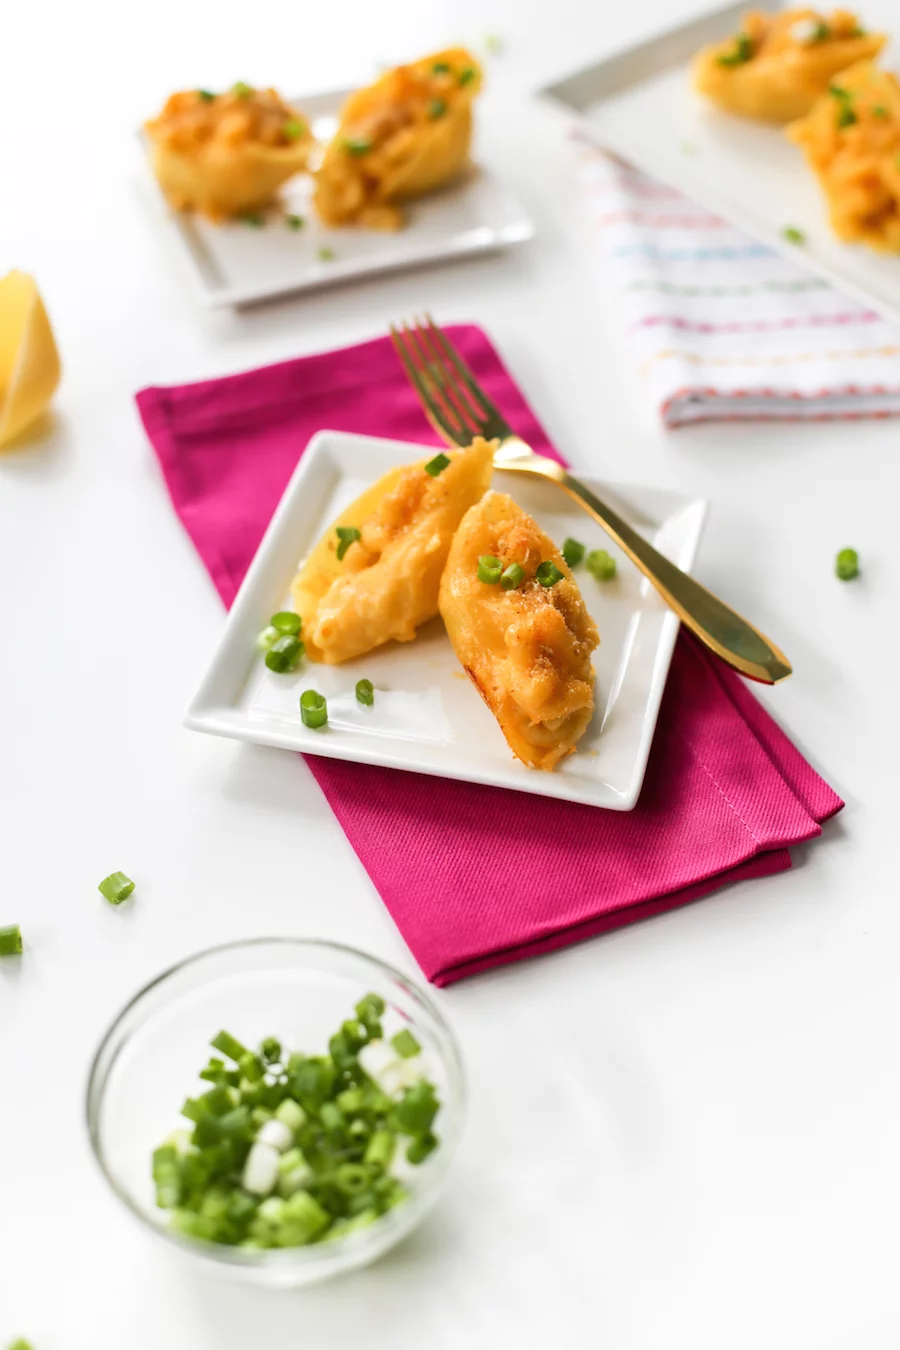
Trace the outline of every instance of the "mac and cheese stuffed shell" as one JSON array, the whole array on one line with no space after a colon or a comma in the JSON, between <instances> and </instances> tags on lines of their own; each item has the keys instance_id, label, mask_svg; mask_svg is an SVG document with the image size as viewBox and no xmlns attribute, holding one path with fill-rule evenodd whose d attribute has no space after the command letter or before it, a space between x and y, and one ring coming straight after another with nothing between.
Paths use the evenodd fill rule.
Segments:
<instances>
[{"instance_id":1,"label":"mac and cheese stuffed shell","mask_svg":"<svg viewBox=\"0 0 900 1350\"><path fill-rule=\"evenodd\" d=\"M391 470L350 505L326 532L298 572L292 588L295 611L302 616L306 654L312 660L335 664L352 659L390 641L411 641L422 624L437 615L440 581L454 534L466 512L486 492L491 480L494 443L476 439L469 448L436 454L427 461Z\"/></svg>"},{"instance_id":2,"label":"mac and cheese stuffed shell","mask_svg":"<svg viewBox=\"0 0 900 1350\"><path fill-rule=\"evenodd\" d=\"M395 230L404 222L398 203L430 191L456 176L467 163L472 133L472 102L482 86L480 65L464 49L450 49L388 71L372 85L352 95L343 108L337 133L327 148L317 173L314 205L323 223L329 226L356 225Z\"/></svg>"},{"instance_id":3,"label":"mac and cheese stuffed shell","mask_svg":"<svg viewBox=\"0 0 900 1350\"><path fill-rule=\"evenodd\" d=\"M787 135L803 149L809 164L817 176L827 199L832 228L841 240L863 243L879 251L900 253L900 84L894 75L864 61L840 74L807 117L787 127Z\"/></svg>"},{"instance_id":4,"label":"mac and cheese stuffed shell","mask_svg":"<svg viewBox=\"0 0 900 1350\"><path fill-rule=\"evenodd\" d=\"M590 658L599 641L598 630L587 611L577 584L560 552L532 518L507 495L491 491L467 512L453 541L440 589L440 611L458 659L499 723L513 754L529 767L551 771L574 748L590 722L594 708L594 674Z\"/></svg>"},{"instance_id":5,"label":"mac and cheese stuffed shell","mask_svg":"<svg viewBox=\"0 0 900 1350\"><path fill-rule=\"evenodd\" d=\"M215 94L202 90L181 91L170 96L159 116L144 124L152 149L151 160L153 171L170 205L179 211L196 210L216 222L266 208L282 183L305 168L314 142L306 119L272 89L256 90L241 82L225 93Z\"/></svg>"},{"instance_id":6,"label":"mac and cheese stuffed shell","mask_svg":"<svg viewBox=\"0 0 900 1350\"><path fill-rule=\"evenodd\" d=\"M810 8L797 8L771 14L753 10L745 14L740 34L703 49L694 60L694 83L697 90L726 112L767 122L784 123L805 116L836 74L857 61L877 56L887 40L884 34L865 33L852 13L838 9L825 16Z\"/></svg>"}]
</instances>

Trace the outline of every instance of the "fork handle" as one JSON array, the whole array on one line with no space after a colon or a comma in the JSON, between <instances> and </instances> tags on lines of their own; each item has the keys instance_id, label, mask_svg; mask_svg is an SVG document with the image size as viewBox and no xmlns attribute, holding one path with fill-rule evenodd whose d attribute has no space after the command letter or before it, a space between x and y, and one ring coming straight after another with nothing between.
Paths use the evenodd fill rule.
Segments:
<instances>
[{"instance_id":1,"label":"fork handle","mask_svg":"<svg viewBox=\"0 0 900 1350\"><path fill-rule=\"evenodd\" d=\"M566 473L560 481L563 488L585 508L624 551L691 631L708 647L729 665L746 677L768 684L776 684L791 675L792 669L782 652L752 625L669 560L576 478Z\"/></svg>"}]
</instances>

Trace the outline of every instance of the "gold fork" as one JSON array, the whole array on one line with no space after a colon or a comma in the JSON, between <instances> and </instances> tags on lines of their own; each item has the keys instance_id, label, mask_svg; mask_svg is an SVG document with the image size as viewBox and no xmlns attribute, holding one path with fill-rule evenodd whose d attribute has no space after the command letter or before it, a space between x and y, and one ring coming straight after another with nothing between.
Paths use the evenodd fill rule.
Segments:
<instances>
[{"instance_id":1,"label":"gold fork","mask_svg":"<svg viewBox=\"0 0 900 1350\"><path fill-rule=\"evenodd\" d=\"M787 678L793 670L782 652L762 633L659 552L622 517L558 463L533 451L512 429L475 380L471 369L427 313L423 321L390 326L392 341L433 427L452 445L468 445L476 434L500 442L493 459L496 470L542 477L556 483L602 526L647 578L683 623L719 657L746 677L771 685Z\"/></svg>"}]
</instances>

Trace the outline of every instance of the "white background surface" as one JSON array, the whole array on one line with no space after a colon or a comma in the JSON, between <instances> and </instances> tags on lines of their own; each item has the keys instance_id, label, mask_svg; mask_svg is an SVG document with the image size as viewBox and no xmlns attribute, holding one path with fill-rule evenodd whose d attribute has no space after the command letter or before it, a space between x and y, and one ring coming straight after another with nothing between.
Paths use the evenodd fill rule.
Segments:
<instances>
[{"instance_id":1,"label":"white background surface","mask_svg":"<svg viewBox=\"0 0 900 1350\"><path fill-rule=\"evenodd\" d=\"M610 1350L887 1350L900 1342L895 1292L900 1195L895 774L896 735L898 423L697 429L664 436L627 374L613 312L589 280L587 236L559 126L521 97L531 87L679 16L677 0L638 0L618 8L575 0L313 5L158 0L151 6L9 0L4 13L4 75L0 87L0 263L34 270L46 295L66 364L53 433L0 461L0 594L2 598L0 922L21 921L29 953L0 969L0 1342L26 1334L39 1350L314 1350L603 1346ZM268 1296L194 1276L152 1245L108 1194L90 1158L81 1115L85 1070L98 1035L135 988L172 961L209 943L260 933L320 934L357 943L414 970L411 959L303 764L287 754L216 742L181 730L181 711L224 621L218 601L171 509L130 400L140 385L210 376L380 333L388 319L428 305L440 320L477 319L489 329L563 452L590 471L709 496L713 506L698 573L785 645L797 675L764 699L849 803L824 840L797 853L795 869L569 951L475 979L439 996L461 1037L471 1073L473 1107L451 1194L416 1243L354 1280L297 1296ZM297 91L366 77L373 64L493 30L506 38L482 119L540 230L535 243L510 254L232 315L201 313L160 250L130 173L134 124L174 87L264 80ZM120 867L139 882L133 901L114 911L95 892L100 877ZM831 576L835 549L851 543L863 552L864 579L844 587Z\"/></svg>"}]
</instances>

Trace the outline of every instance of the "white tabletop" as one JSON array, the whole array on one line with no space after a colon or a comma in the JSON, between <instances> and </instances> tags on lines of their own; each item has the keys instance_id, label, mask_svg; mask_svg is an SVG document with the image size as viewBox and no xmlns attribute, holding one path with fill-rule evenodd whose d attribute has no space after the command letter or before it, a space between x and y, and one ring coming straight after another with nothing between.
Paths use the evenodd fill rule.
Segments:
<instances>
[{"instance_id":1,"label":"white tabletop","mask_svg":"<svg viewBox=\"0 0 900 1350\"><path fill-rule=\"evenodd\" d=\"M0 567L4 656L0 669L0 923L21 922L28 954L0 967L0 1343L24 1334L41 1350L314 1350L603 1346L608 1350L880 1350L895 1346L900 1109L895 1049L900 997L891 764L897 741L897 423L714 427L663 434L630 373L608 294L592 283L588 242L560 127L524 97L529 88L689 12L683 0L637 0L628 6L525 0L321 4L159 1L149 6L53 0L7 7L0 101L0 264L34 271L46 296L66 365L53 429L26 449L0 456ZM358 943L415 973L415 965L307 770L296 756L207 739L181 729L181 714L224 620L217 596L172 510L131 401L138 387L223 373L379 334L389 319L428 305L441 320L478 319L491 333L562 451L594 472L709 496L713 507L698 574L785 645L797 672L787 686L760 696L849 805L789 871L576 948L466 982L438 996L461 1037L472 1078L472 1116L449 1195L415 1241L363 1275L301 1295L267 1295L199 1276L157 1248L110 1196L90 1156L82 1117L85 1071L99 1034L132 991L175 959L209 944L259 933L317 934ZM503 35L481 121L539 227L534 244L497 256L233 314L200 312L164 253L132 179L133 126L176 86L265 80L292 92L366 77L376 62L493 32ZM96 893L98 879L121 867L139 882L133 900L114 911ZM832 575L833 554L846 544L861 550L864 578L843 586Z\"/></svg>"}]
</instances>

